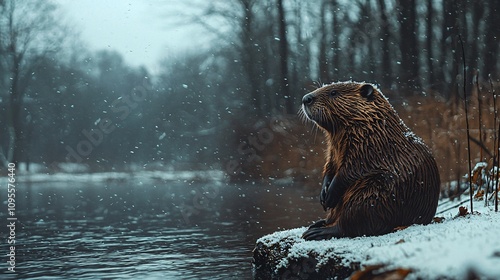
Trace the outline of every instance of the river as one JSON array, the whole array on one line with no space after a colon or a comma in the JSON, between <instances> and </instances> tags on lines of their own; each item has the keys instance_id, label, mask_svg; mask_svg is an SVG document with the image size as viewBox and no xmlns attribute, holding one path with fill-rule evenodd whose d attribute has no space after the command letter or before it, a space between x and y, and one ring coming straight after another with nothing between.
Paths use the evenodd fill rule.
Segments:
<instances>
[{"instance_id":1,"label":"river","mask_svg":"<svg viewBox=\"0 0 500 280\"><path fill-rule=\"evenodd\" d=\"M318 201L316 191L298 185L270 183L248 184L229 184L218 181L200 183L192 180L144 182L132 179L111 179L96 182L92 180L42 181L18 183L16 187L16 227L15 231L16 275L7 273L6 258L4 253L2 274L12 279L221 279L252 279L252 251L257 238L275 231L304 226L319 218L323 213ZM0 219L7 224L7 204L2 204L6 211L0 211ZM9 248L2 246L6 254ZM3 227L2 235L7 236Z\"/></svg>"}]
</instances>

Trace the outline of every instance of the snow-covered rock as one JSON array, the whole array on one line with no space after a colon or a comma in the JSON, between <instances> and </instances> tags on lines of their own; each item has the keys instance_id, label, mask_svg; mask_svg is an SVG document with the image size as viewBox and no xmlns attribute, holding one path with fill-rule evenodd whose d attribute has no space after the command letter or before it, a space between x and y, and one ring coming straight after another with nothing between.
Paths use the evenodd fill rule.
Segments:
<instances>
[{"instance_id":1,"label":"snow-covered rock","mask_svg":"<svg viewBox=\"0 0 500 280\"><path fill-rule=\"evenodd\" d=\"M458 217L453 217L448 213L444 213L445 221L426 225L414 225L403 230L381 236L371 237L344 238L319 241L306 241L300 237L307 227L277 232L258 239L254 252L254 276L258 278L301 279L343 279L364 268L382 266L379 271L395 271L399 273L409 273L408 279L465 279L471 274L487 279L500 279L500 215L490 207L484 207L482 201L474 203L475 214ZM458 214L458 206L452 210Z\"/></svg>"}]
</instances>

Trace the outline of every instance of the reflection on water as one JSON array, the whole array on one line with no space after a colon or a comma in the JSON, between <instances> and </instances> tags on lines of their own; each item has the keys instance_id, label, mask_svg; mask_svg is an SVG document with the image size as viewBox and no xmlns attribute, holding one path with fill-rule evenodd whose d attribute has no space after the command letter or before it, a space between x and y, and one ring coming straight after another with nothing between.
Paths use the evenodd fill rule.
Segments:
<instances>
[{"instance_id":1,"label":"reflection on water","mask_svg":"<svg viewBox=\"0 0 500 280\"><path fill-rule=\"evenodd\" d=\"M173 279L226 279L230 278L247 279L252 278L251 265L252 250L257 238L277 230L303 226L323 215L314 194L301 187L264 185L226 185L219 183L198 184L186 182L161 182L145 185L138 181L111 181L106 183L54 182L18 184L17 189L16 268L18 278L43 279L113 279L118 278ZM1 211L0 218L6 222L6 211ZM4 265L2 273L6 272L5 260Z\"/></svg>"}]
</instances>

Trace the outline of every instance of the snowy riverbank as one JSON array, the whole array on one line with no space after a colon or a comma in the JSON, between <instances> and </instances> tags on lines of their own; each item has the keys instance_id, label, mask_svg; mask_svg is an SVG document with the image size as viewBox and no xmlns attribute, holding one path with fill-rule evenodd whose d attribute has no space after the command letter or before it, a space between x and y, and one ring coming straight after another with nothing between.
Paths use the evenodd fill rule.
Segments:
<instances>
[{"instance_id":1,"label":"snowy riverbank","mask_svg":"<svg viewBox=\"0 0 500 280\"><path fill-rule=\"evenodd\" d=\"M90 172L86 166L81 164L59 164L57 170L50 170L45 166L36 164L32 164L28 172L25 166L22 162L16 169L17 180L21 182L56 182L65 181L72 182L76 181L81 182L96 182L132 180L144 182L157 181L189 181L193 180L200 181L224 181L226 175L223 171L217 170L199 170L195 171L189 170L175 170L172 168L163 168L155 166L146 168L142 168L139 166L130 166L127 170L119 171L95 172Z\"/></svg>"},{"instance_id":2,"label":"snowy riverbank","mask_svg":"<svg viewBox=\"0 0 500 280\"><path fill-rule=\"evenodd\" d=\"M268 275L274 278L285 276L312 279L330 277L344 278L361 269L384 265L377 273L385 271L402 275L409 272L408 279L467 279L467 274L472 273L486 279L500 279L500 240L497 235L500 231L500 212L494 212L492 207L484 207L484 201L474 202L474 209L478 214L455 217L458 212L458 206L440 215L446 219L441 223L434 223L426 226L415 225L403 230L377 237L346 238L321 241L306 241L300 237L306 227L277 232L258 239L254 255L254 272L258 275Z\"/></svg>"}]
</instances>

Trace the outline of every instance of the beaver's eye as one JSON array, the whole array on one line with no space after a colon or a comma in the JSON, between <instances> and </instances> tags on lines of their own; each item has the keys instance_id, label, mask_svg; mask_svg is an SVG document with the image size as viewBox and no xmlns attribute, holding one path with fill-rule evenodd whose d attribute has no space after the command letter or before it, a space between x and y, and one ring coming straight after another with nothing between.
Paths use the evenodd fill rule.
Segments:
<instances>
[{"instance_id":1,"label":"beaver's eye","mask_svg":"<svg viewBox=\"0 0 500 280\"><path fill-rule=\"evenodd\" d=\"M338 91L336 90L331 90L329 93L329 95L330 97L334 97L338 95Z\"/></svg>"}]
</instances>

